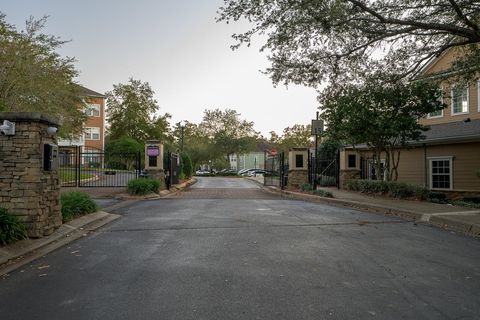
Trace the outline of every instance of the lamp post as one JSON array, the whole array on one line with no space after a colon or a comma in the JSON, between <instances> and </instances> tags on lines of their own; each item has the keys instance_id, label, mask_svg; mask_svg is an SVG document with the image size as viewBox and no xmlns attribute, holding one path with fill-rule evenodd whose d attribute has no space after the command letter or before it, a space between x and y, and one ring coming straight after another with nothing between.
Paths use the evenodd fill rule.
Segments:
<instances>
[{"instance_id":1,"label":"lamp post","mask_svg":"<svg viewBox=\"0 0 480 320\"><path fill-rule=\"evenodd\" d=\"M181 137L181 145L180 149L181 153L183 153L184 147L184 134L185 124L184 126L185 121L183 120L181 121L180 121Z\"/></svg>"}]
</instances>

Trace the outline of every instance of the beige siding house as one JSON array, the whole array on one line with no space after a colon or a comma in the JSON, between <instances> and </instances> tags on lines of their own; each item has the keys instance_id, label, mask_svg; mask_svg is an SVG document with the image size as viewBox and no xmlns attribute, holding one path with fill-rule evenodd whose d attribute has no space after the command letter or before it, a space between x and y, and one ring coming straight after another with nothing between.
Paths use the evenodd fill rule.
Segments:
<instances>
[{"instance_id":1,"label":"beige siding house","mask_svg":"<svg viewBox=\"0 0 480 320\"><path fill-rule=\"evenodd\" d=\"M443 101L447 106L444 110L437 112L419 120L422 124L430 126L430 130L425 133L425 139L411 144L412 148L407 150L402 150L398 171L398 181L406 182L428 187L429 189L450 192L466 192L480 194L480 80L476 79L465 85L455 82L453 72L450 76L451 67L457 53L453 50L449 50L439 57L430 62L424 69L421 77L424 79L435 78L441 75L449 75L449 80L441 83L443 94ZM360 148L360 161L350 163L362 171L362 178L369 179L375 178L375 173L373 167L372 154L369 150Z\"/></svg>"}]
</instances>

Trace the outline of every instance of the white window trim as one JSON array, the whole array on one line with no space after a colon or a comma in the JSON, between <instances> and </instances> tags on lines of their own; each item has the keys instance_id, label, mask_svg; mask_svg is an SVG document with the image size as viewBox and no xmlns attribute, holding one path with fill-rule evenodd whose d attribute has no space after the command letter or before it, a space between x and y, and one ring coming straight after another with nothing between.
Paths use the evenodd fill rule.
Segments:
<instances>
[{"instance_id":1,"label":"white window trim","mask_svg":"<svg viewBox=\"0 0 480 320\"><path fill-rule=\"evenodd\" d=\"M98 137L99 135L98 139L93 139L93 134L92 136L91 130L90 131L90 138L87 138L87 131L84 135L85 139L83 140L97 141L101 140L101 136L100 127L85 127L85 132L88 129L98 129Z\"/></svg>"},{"instance_id":2,"label":"white window trim","mask_svg":"<svg viewBox=\"0 0 480 320\"><path fill-rule=\"evenodd\" d=\"M429 186L430 190L440 190L438 191L445 190L453 190L454 181L453 180L453 161L454 157L452 156L436 156L434 157L427 157L428 162L429 164L428 168L429 182ZM433 182L432 165L432 161L437 161L439 160L445 160L449 161L450 165L449 175L450 181L450 188L433 188Z\"/></svg>"},{"instance_id":3,"label":"white window trim","mask_svg":"<svg viewBox=\"0 0 480 320\"><path fill-rule=\"evenodd\" d=\"M479 113L480 111L480 80L478 80L477 83L477 107Z\"/></svg>"},{"instance_id":4,"label":"white window trim","mask_svg":"<svg viewBox=\"0 0 480 320\"><path fill-rule=\"evenodd\" d=\"M467 98L467 111L465 112L461 112L455 113L454 111L454 107L453 103L454 99L453 93L454 87L451 88L451 95L450 99L451 103L451 115L453 116L469 114L470 105L469 96L469 87L467 83L466 87L467 93L466 92Z\"/></svg>"},{"instance_id":5,"label":"white window trim","mask_svg":"<svg viewBox=\"0 0 480 320\"><path fill-rule=\"evenodd\" d=\"M94 117L98 118L101 117L101 105L96 103L92 104L91 102L89 105L88 103L86 109L87 113L86 111L88 117ZM98 105L98 115L92 115L88 114L88 112L92 106L93 106L97 107Z\"/></svg>"}]
</instances>

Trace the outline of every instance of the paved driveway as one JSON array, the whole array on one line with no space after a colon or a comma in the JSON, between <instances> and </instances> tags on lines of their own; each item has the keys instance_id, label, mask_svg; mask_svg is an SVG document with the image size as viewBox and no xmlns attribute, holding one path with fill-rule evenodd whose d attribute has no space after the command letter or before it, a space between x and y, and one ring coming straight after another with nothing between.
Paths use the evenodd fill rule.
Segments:
<instances>
[{"instance_id":1,"label":"paved driveway","mask_svg":"<svg viewBox=\"0 0 480 320\"><path fill-rule=\"evenodd\" d=\"M193 188L173 198L140 202L118 211L123 217L110 225L15 272L0 281L0 314L2 319L279 319L476 319L480 313L480 241L426 226L417 226L399 219L317 204L278 198L264 192L251 182L240 179L202 178Z\"/></svg>"}]
</instances>

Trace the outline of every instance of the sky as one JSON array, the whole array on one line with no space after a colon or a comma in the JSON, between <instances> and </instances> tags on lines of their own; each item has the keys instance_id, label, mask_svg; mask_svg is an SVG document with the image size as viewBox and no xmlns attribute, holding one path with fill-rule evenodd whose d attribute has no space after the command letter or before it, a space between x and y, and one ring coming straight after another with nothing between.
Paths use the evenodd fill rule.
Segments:
<instances>
[{"instance_id":1,"label":"sky","mask_svg":"<svg viewBox=\"0 0 480 320\"><path fill-rule=\"evenodd\" d=\"M266 54L259 52L261 38L250 47L242 47L238 50L232 51L229 46L236 43L230 36L234 33L248 30L248 25L243 23L229 24L215 22L216 13L223 0L95 0L74 1L70 0L0 0L0 11L6 14L6 21L20 29L24 28L26 19L31 16L39 18L45 15L49 16L44 32L70 41L59 50L62 55L77 58L76 66L80 73L78 82L95 91L103 93L113 89L113 84L126 83L130 77L149 83L155 92L155 98L158 102L161 114L168 113L172 115L172 123L186 120L197 123L201 121L205 109L228 108L237 110L243 118L255 122L255 129L268 137L271 130L281 133L283 128L297 124L309 124L318 108L315 89L292 85L287 88L282 85L274 87L268 75L261 73L269 64Z\"/></svg>"}]
</instances>

